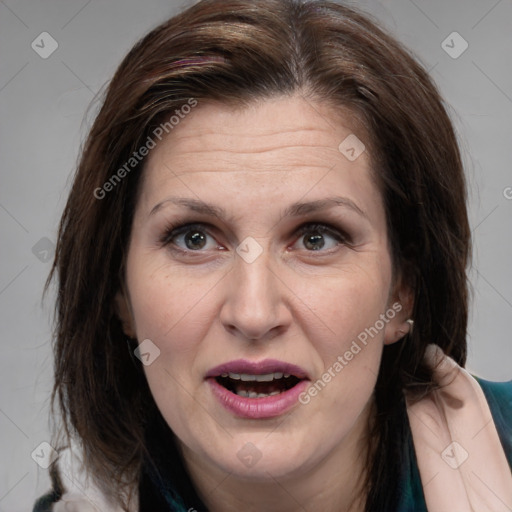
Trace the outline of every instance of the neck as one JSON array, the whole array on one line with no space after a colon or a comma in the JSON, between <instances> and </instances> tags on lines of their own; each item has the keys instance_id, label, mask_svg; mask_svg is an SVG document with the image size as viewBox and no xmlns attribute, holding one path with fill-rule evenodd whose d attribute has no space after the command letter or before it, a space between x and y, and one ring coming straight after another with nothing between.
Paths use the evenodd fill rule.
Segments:
<instances>
[{"instance_id":1,"label":"neck","mask_svg":"<svg viewBox=\"0 0 512 512\"><path fill-rule=\"evenodd\" d=\"M269 480L254 482L242 479L233 474L226 473L216 466L206 464L202 459L181 444L182 454L196 489L210 512L236 512L243 510L254 512L295 512L305 510L321 510L325 512L364 512L365 500L364 484L367 478L368 426L373 409L371 400L352 429L343 441L315 466L302 473L299 467L293 476L276 479L268 472Z\"/></svg>"}]
</instances>

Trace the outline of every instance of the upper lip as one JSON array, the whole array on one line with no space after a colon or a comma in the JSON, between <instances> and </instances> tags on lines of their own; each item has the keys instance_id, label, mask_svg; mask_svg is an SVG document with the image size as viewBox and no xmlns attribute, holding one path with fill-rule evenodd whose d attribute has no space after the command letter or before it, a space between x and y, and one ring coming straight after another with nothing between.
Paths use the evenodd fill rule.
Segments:
<instances>
[{"instance_id":1,"label":"upper lip","mask_svg":"<svg viewBox=\"0 0 512 512\"><path fill-rule=\"evenodd\" d=\"M206 378L213 377L217 377L224 373L246 374L253 375L262 375L276 373L290 374L300 379L305 379L309 378L307 373L304 369L297 365L286 362L273 359L267 359L260 361L253 361L242 359L238 359L221 364L209 370L206 375Z\"/></svg>"}]
</instances>

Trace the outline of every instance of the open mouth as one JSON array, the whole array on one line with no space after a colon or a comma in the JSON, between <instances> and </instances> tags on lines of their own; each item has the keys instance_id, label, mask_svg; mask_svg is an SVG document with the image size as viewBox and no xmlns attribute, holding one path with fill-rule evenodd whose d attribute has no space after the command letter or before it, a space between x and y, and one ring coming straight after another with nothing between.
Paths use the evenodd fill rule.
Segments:
<instances>
[{"instance_id":1,"label":"open mouth","mask_svg":"<svg viewBox=\"0 0 512 512\"><path fill-rule=\"evenodd\" d=\"M221 364L209 370L205 376L213 395L228 412L240 418L255 420L275 418L291 410L298 402L300 394L308 387L310 380L308 373L301 367L291 363L274 359L266 359L259 361L252 361L245 359L238 359Z\"/></svg>"},{"instance_id":2,"label":"open mouth","mask_svg":"<svg viewBox=\"0 0 512 512\"><path fill-rule=\"evenodd\" d=\"M276 372L264 374L230 373L223 373L215 378L216 382L231 392L241 397L248 398L263 398L278 395L291 389L297 385L302 379L291 374L287 374L280 372Z\"/></svg>"}]
</instances>

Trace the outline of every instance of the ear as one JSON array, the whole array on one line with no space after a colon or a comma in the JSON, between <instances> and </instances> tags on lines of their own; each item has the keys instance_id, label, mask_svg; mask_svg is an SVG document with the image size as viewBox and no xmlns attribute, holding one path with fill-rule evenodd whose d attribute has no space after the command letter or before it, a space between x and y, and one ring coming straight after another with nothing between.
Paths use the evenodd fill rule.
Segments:
<instances>
[{"instance_id":1,"label":"ear","mask_svg":"<svg viewBox=\"0 0 512 512\"><path fill-rule=\"evenodd\" d=\"M135 325L129 300L125 292L119 291L116 294L114 302L115 304L115 309L116 313L122 324L123 331L128 337L132 338L136 338Z\"/></svg>"},{"instance_id":2,"label":"ear","mask_svg":"<svg viewBox=\"0 0 512 512\"><path fill-rule=\"evenodd\" d=\"M411 330L413 324L410 322L414 305L414 290L401 278L395 287L394 292L390 296L388 307L389 312L394 311L395 315L391 319L391 314L387 315L390 320L386 325L385 329L384 344L389 345L398 341L408 334Z\"/></svg>"}]
</instances>

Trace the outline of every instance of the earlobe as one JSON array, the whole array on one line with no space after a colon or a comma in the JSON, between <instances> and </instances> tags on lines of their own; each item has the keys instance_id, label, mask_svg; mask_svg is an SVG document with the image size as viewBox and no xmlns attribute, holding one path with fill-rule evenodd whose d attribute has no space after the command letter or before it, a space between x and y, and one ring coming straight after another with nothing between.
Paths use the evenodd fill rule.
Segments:
<instances>
[{"instance_id":1,"label":"earlobe","mask_svg":"<svg viewBox=\"0 0 512 512\"><path fill-rule=\"evenodd\" d=\"M117 291L114 301L116 313L122 325L123 331L128 337L132 338L136 338L136 333L135 333L133 316L131 312L131 309L126 296L122 291Z\"/></svg>"},{"instance_id":2,"label":"earlobe","mask_svg":"<svg viewBox=\"0 0 512 512\"><path fill-rule=\"evenodd\" d=\"M408 319L399 327L396 330L394 338L392 342L394 342L398 341L404 337L408 334L411 334L413 330L414 322L412 319Z\"/></svg>"},{"instance_id":3,"label":"earlobe","mask_svg":"<svg viewBox=\"0 0 512 512\"><path fill-rule=\"evenodd\" d=\"M398 326L395 322L394 326L387 325L384 342L387 345L389 345L399 341L407 335L412 333L414 322L412 319L407 319L407 320L398 324Z\"/></svg>"}]
</instances>

